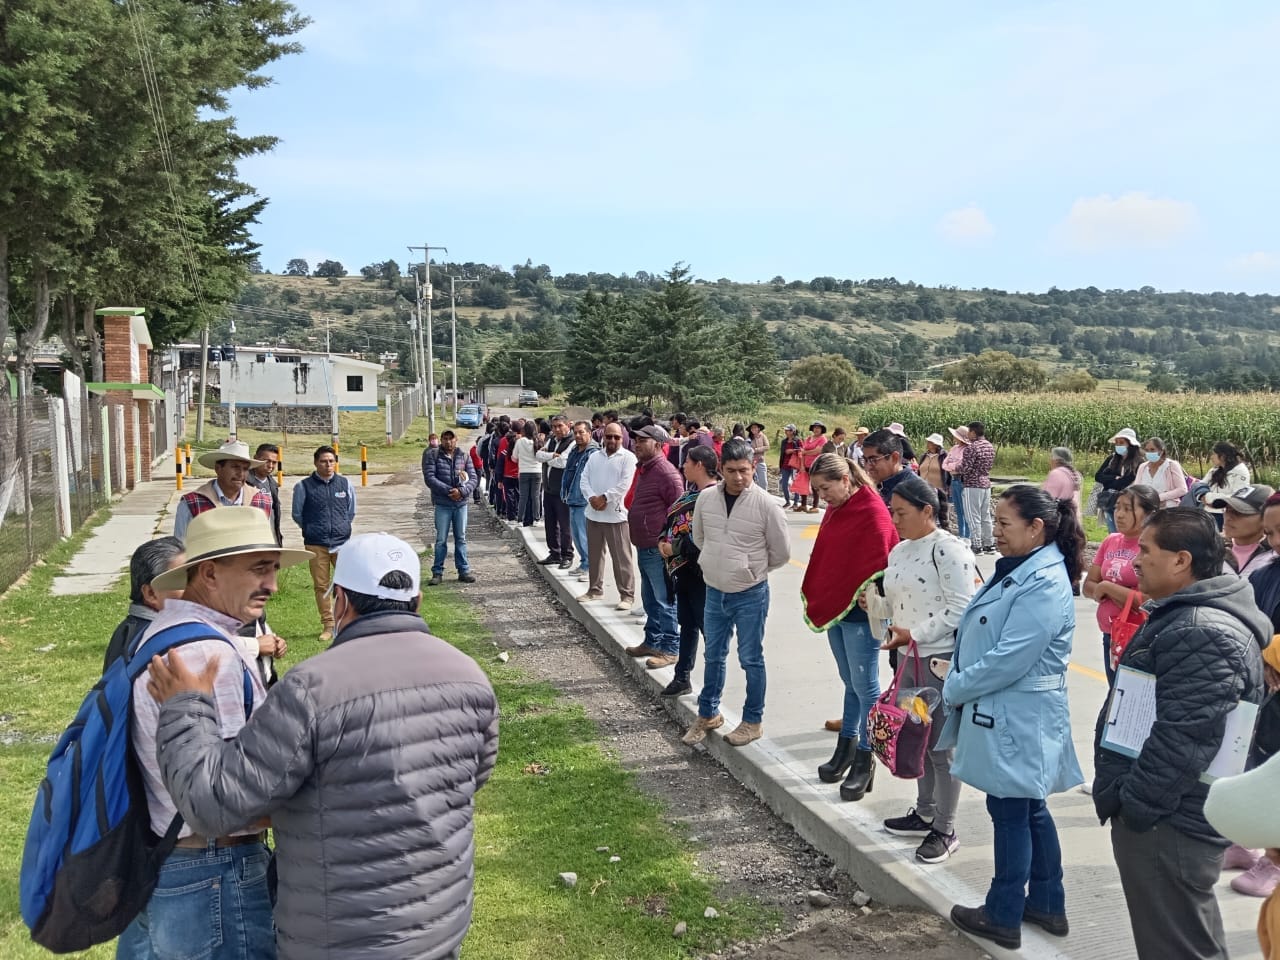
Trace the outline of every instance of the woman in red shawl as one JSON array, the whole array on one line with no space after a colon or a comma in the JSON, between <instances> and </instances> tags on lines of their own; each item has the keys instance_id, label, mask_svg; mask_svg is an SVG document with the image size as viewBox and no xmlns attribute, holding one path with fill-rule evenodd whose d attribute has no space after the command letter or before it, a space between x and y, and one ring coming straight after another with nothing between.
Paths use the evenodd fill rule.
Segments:
<instances>
[{"instance_id":1,"label":"woman in red shawl","mask_svg":"<svg viewBox=\"0 0 1280 960\"><path fill-rule=\"evenodd\" d=\"M866 612L857 605L859 595L884 573L889 553L899 540L888 511L872 480L857 463L832 452L819 456L810 471L811 483L827 504L802 585L805 621L813 632L826 631L845 690L842 726L833 758L818 769L820 779L831 784L845 777L840 789L841 800L858 800L873 787L874 767L867 727L867 715L880 694L878 671L881 647Z\"/></svg>"}]
</instances>

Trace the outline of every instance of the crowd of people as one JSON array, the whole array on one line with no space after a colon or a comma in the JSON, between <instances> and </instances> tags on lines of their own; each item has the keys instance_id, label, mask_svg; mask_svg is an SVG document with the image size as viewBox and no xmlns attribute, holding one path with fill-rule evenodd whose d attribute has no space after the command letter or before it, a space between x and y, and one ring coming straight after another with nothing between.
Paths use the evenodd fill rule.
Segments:
<instances>
[{"instance_id":1,"label":"crowd of people","mask_svg":"<svg viewBox=\"0 0 1280 960\"><path fill-rule=\"evenodd\" d=\"M1018 947L1025 922L1068 936L1061 851L1047 798L1073 788L1091 792L1101 823L1108 824L1140 957L1227 955L1213 884L1223 869L1240 869L1231 886L1241 893L1270 898L1280 870L1264 850L1231 845L1205 819L1209 766L1222 744L1227 717L1238 704L1265 702L1280 682L1262 658L1280 624L1280 495L1251 479L1236 447L1221 442L1213 448L1213 470L1202 480L1190 479L1157 436L1141 441L1130 427L1117 431L1088 498L1071 449L1053 447L1043 485L1016 483L993 497L994 445L978 420L930 434L918 456L902 425L829 432L822 421L784 427L778 445L776 500L762 465L771 445L762 425L753 423L719 444L714 429L680 413L660 423L647 411L625 422L612 412L585 421L495 423L479 445L495 510L512 522L538 523L523 494L498 480L518 470L530 424L534 459L572 432L559 478L544 470L543 517L556 501L586 520L587 537L573 537L587 604L602 601L605 555L612 562L619 611L633 609L638 567L645 639L625 651L653 668L675 667L664 696L697 695L697 717L683 739L694 745L725 724L720 709L729 643L734 637L747 688L738 724L723 740L739 748L763 736L767 686L763 638L769 611L769 574L790 558L785 511L823 512L801 588L805 624L827 636L845 696L832 756L815 771L845 801L857 801L873 789L885 732L868 720L884 689L879 673L881 652L889 649L898 683L936 704L914 806L882 825L892 834L913 839L921 863L942 863L960 846L954 823L964 782L984 792L994 832L994 877L983 905L956 905L951 918L962 929L1006 947ZM1134 757L1104 743L1111 698L1099 718L1092 775L1086 778L1072 743L1066 679L1080 594L1096 603L1109 685L1118 669L1153 679L1155 722ZM1081 521L1087 509L1111 532L1089 557ZM575 559L548 531L548 562L572 568ZM995 571L982 578L976 558L993 555ZM700 646L704 661L701 685L692 678ZM1268 738L1265 711L1257 743Z\"/></svg>"},{"instance_id":2,"label":"crowd of people","mask_svg":"<svg viewBox=\"0 0 1280 960\"><path fill-rule=\"evenodd\" d=\"M958 928L1013 949L1025 923L1068 936L1061 849L1046 799L1068 789L1085 788L1110 836L1140 957L1227 956L1214 885L1223 869L1239 869L1232 888L1265 900L1263 931L1280 883L1280 841L1239 810L1278 776L1280 656L1280 494L1251 480L1236 448L1218 443L1209 476L1191 482L1160 440L1118 430L1087 502L1070 449L1054 447L1043 487L1017 482L992 497L995 448L978 421L928 435L918 457L901 424L828 433L822 421L781 431L776 496L770 492L769 439L763 424L733 425L727 438L692 416L622 418L612 410L587 420L495 418L466 451L449 429L423 451L422 472L433 501L436 537L428 586L441 583L451 540L459 581L474 582L466 548L467 506L485 499L507 524L543 527L549 565L585 586L576 602L604 605L607 559L620 611L644 616L643 640L625 650L652 669L673 668L663 696L696 696L697 715L682 740L695 745L726 724L721 709L731 645L747 682L738 722L723 742L740 749L764 736L770 576L792 558L787 512L823 510L799 592L806 627L826 635L844 695L831 757L814 771L846 803L872 792L878 767L893 764L898 734L882 718L881 652L890 651L893 683L928 728L913 806L882 823L886 832L912 840L920 863L941 864L957 850L962 783L982 791L993 828L993 878L983 904L952 909ZM229 444L202 457L216 478L179 500L180 534L142 544L132 559L130 609L108 646L107 665L175 627L199 623L209 635L153 660L135 682L132 736L154 834L173 839L154 895L119 940L118 957L162 957L192 944L185 920L214 887L225 886L221 932L255 956L367 956L373 942L394 944L387 956L454 956L470 914L471 803L497 755L497 705L476 664L430 635L418 611L420 565L413 547L385 534L351 535L357 500L327 445L314 451L314 472L293 487L292 512L306 550L283 548L279 489L271 478L279 449ZM1098 717L1092 776L1085 777L1072 742L1066 678L1078 595L1095 602L1109 684L1134 692L1148 679L1154 722L1131 751L1110 741L1116 693ZM309 562L325 651L279 677L272 663L288 651L265 614L280 566ZM1244 704L1261 705L1244 777L1211 778L1231 715ZM1080 511L1096 511L1112 532L1088 558ZM395 882L366 883L380 849L403 868ZM265 826L276 835L274 911L267 894ZM422 828L436 839L406 853L403 832ZM315 862L341 864L341 884L317 876ZM977 567L981 554L996 555L985 579ZM370 803L399 815L368 819Z\"/></svg>"}]
</instances>

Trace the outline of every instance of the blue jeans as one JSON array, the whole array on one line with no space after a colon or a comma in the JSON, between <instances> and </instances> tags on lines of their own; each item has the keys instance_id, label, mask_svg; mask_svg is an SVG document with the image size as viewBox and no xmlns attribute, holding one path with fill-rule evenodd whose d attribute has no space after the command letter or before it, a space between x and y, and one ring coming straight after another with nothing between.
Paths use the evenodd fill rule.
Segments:
<instances>
[{"instance_id":1,"label":"blue jeans","mask_svg":"<svg viewBox=\"0 0 1280 960\"><path fill-rule=\"evenodd\" d=\"M769 586L766 580L746 590L735 593L724 593L712 587L707 587L704 614L705 649L703 686L698 699L699 715L707 720L718 715L726 674L726 663L730 640L736 628L739 663L746 675L746 699L742 714L742 722L762 723L766 686L766 677L763 644L765 625L769 604Z\"/></svg>"},{"instance_id":2,"label":"blue jeans","mask_svg":"<svg viewBox=\"0 0 1280 960\"><path fill-rule=\"evenodd\" d=\"M1016 928L1021 927L1024 905L1040 912L1059 916L1065 914L1065 898L1060 846L1055 824L1044 800L1024 798L1001 798L988 795L986 805L994 827L994 876L986 898L986 912L992 923L1000 926Z\"/></svg>"},{"instance_id":3,"label":"blue jeans","mask_svg":"<svg viewBox=\"0 0 1280 960\"><path fill-rule=\"evenodd\" d=\"M447 554L447 541L451 527L454 538L454 559L459 574L469 573L466 534L468 509L465 499L452 506L441 504L435 504L434 520L436 535L432 568L432 575L442 575Z\"/></svg>"},{"instance_id":4,"label":"blue jeans","mask_svg":"<svg viewBox=\"0 0 1280 960\"><path fill-rule=\"evenodd\" d=\"M641 598L646 617L644 628L645 644L664 653L678 654L679 650L679 638L675 603L667 584L664 561L657 547L644 547L636 550L641 583Z\"/></svg>"},{"instance_id":5,"label":"blue jeans","mask_svg":"<svg viewBox=\"0 0 1280 960\"><path fill-rule=\"evenodd\" d=\"M955 512L957 521L957 537L968 538L970 534L963 505L963 482L958 479L953 479L951 483L950 500L951 505Z\"/></svg>"},{"instance_id":6,"label":"blue jeans","mask_svg":"<svg viewBox=\"0 0 1280 960\"><path fill-rule=\"evenodd\" d=\"M768 488L768 479L767 466L763 463L754 465L754 483L759 487L767 492Z\"/></svg>"},{"instance_id":7,"label":"blue jeans","mask_svg":"<svg viewBox=\"0 0 1280 960\"><path fill-rule=\"evenodd\" d=\"M879 646L866 619L840 620L828 630L828 638L845 690L841 737L857 738L859 749L870 750L867 716L880 694L878 675L880 653Z\"/></svg>"},{"instance_id":8,"label":"blue jeans","mask_svg":"<svg viewBox=\"0 0 1280 960\"><path fill-rule=\"evenodd\" d=\"M788 507L792 505L793 498L790 492L791 481L795 474L794 468L781 468L780 473L779 484L780 492L784 500L784 504Z\"/></svg>"},{"instance_id":9,"label":"blue jeans","mask_svg":"<svg viewBox=\"0 0 1280 960\"><path fill-rule=\"evenodd\" d=\"M1114 516L1114 510L1105 510L1103 513L1104 523L1109 533L1114 533L1118 532Z\"/></svg>"},{"instance_id":10,"label":"blue jeans","mask_svg":"<svg viewBox=\"0 0 1280 960\"><path fill-rule=\"evenodd\" d=\"M219 849L175 849L161 867L158 883L145 909L118 938L116 960L184 960L195 956L212 960L272 960L276 957L275 936L267 885L269 853L264 845L252 843Z\"/></svg>"},{"instance_id":11,"label":"blue jeans","mask_svg":"<svg viewBox=\"0 0 1280 960\"><path fill-rule=\"evenodd\" d=\"M587 529L586 506L569 506L570 529L573 541L579 557L579 571L586 573L589 569L589 560L587 546Z\"/></svg>"},{"instance_id":12,"label":"blue jeans","mask_svg":"<svg viewBox=\"0 0 1280 960\"><path fill-rule=\"evenodd\" d=\"M537 504L540 497L541 475L523 472L518 477L519 504L518 513L523 526L532 526L538 517Z\"/></svg>"}]
</instances>

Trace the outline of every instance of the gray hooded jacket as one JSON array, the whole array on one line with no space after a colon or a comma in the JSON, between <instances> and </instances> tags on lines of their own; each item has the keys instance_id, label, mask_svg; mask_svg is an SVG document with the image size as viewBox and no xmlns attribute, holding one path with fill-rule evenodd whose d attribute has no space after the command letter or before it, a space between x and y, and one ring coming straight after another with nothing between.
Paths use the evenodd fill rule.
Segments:
<instances>
[{"instance_id":1,"label":"gray hooded jacket","mask_svg":"<svg viewBox=\"0 0 1280 960\"><path fill-rule=\"evenodd\" d=\"M339 633L331 648L289 669L235 740L221 741L212 700L202 694L179 694L162 705L156 749L164 779L179 811L199 833L221 836L267 814L272 819L278 862L279 889L275 917L280 960L412 960L451 957L466 933L473 905L473 794L489 777L497 756L498 708L489 681L473 660L429 633L420 616L386 612L358 618Z\"/></svg>"},{"instance_id":2,"label":"gray hooded jacket","mask_svg":"<svg viewBox=\"0 0 1280 960\"><path fill-rule=\"evenodd\" d=\"M1209 787L1199 781L1222 744L1227 714L1242 700L1258 703L1263 695L1261 649L1271 638L1271 624L1256 607L1250 583L1232 574L1201 580L1168 597L1143 605L1150 617L1130 642L1119 664L1157 677L1157 717L1136 760L1099 746L1107 714L1106 704L1098 719L1095 735L1096 778L1093 787L1094 806L1102 822L1117 815L1132 829L1143 833L1161 822L1200 840L1228 845L1206 822L1202 809Z\"/></svg>"}]
</instances>

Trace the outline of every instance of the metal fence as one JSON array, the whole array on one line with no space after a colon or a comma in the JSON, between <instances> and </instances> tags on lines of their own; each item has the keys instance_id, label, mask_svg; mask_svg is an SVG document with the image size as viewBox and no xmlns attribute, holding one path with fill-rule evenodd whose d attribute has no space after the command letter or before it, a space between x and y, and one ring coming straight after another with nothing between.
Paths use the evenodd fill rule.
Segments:
<instances>
[{"instance_id":1,"label":"metal fence","mask_svg":"<svg viewBox=\"0 0 1280 960\"><path fill-rule=\"evenodd\" d=\"M422 412L423 398L421 387L415 387L388 392L385 399L386 417L386 435L388 444L397 442L406 435L413 421Z\"/></svg>"},{"instance_id":2,"label":"metal fence","mask_svg":"<svg viewBox=\"0 0 1280 960\"><path fill-rule=\"evenodd\" d=\"M83 395L64 401L61 397L39 396L13 400L0 397L0 592L8 588L64 537L77 530L109 497L110 484L104 475L109 468L103 445L106 428L100 405Z\"/></svg>"}]
</instances>

